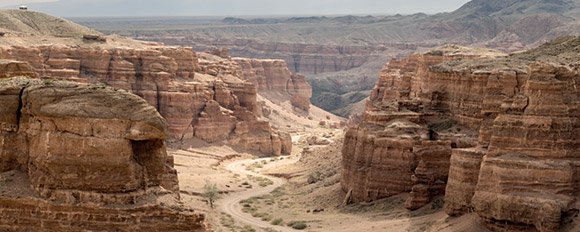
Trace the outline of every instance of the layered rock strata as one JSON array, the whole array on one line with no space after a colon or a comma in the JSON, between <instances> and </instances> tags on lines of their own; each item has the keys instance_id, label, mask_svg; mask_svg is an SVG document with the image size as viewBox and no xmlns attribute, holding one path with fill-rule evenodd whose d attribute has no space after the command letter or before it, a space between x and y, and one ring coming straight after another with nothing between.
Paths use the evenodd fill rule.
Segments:
<instances>
[{"instance_id":1,"label":"layered rock strata","mask_svg":"<svg viewBox=\"0 0 580 232\"><path fill-rule=\"evenodd\" d=\"M303 75L296 73L291 73L288 68L288 66L284 60L264 60L241 58L232 59L242 67L241 78L250 81L256 85L259 93L267 98L277 101L281 101L290 100L292 105L307 112L310 107L310 99L312 96L312 88L307 82Z\"/></svg>"},{"instance_id":2,"label":"layered rock strata","mask_svg":"<svg viewBox=\"0 0 580 232\"><path fill-rule=\"evenodd\" d=\"M60 79L97 84L102 83L137 94L158 110L168 120L169 141L181 141L195 136L208 141L227 140L237 146L270 154L279 155L281 151L290 151L289 147L282 148L280 144L289 144L279 139L290 139L287 135L279 133L271 128L268 122L259 119L256 104L256 85L240 79L243 69L239 64L216 56L200 62L196 53L190 48L156 46L143 44L143 48L120 47L112 48L105 46L73 46L55 45L51 46L11 47L0 49L0 58L16 60L29 63L42 78ZM300 91L290 85L290 96L299 95ZM221 110L215 110L216 101ZM226 120L217 123L216 118ZM277 76L269 76L266 78L277 78Z\"/></svg>"},{"instance_id":3,"label":"layered rock strata","mask_svg":"<svg viewBox=\"0 0 580 232\"><path fill-rule=\"evenodd\" d=\"M71 82L47 81L28 79L0 80L0 141L0 172L11 171L16 177L21 176L21 180L7 183L0 197L0 229L9 231L16 230L70 231L83 230L126 230L164 228L177 231L205 231L204 215L196 214L177 203L178 193L177 175L166 152L167 123L156 110L140 97L121 90ZM154 203L163 199L169 205L161 206Z\"/></svg>"},{"instance_id":4,"label":"layered rock strata","mask_svg":"<svg viewBox=\"0 0 580 232\"><path fill-rule=\"evenodd\" d=\"M569 57L575 57L579 37L562 37L530 51L505 57L454 60L421 68L426 62L407 63L414 60L435 60L414 57L392 61L385 69L368 105L363 122L347 131L343 153L344 158L342 183L343 191L352 191L352 200L370 200L407 191L411 193L406 203L407 208L414 209L423 205L435 195L445 193L445 211L452 216L475 212L489 228L495 231L558 231L566 222L562 219L580 210L577 199L580 194L576 187L578 167L578 104L578 91L575 86L579 76L578 65ZM413 122L414 128L424 128L409 134L408 124L396 124L404 112L406 121ZM404 133L393 129L400 128ZM423 76L421 69L426 70ZM391 194L375 194L387 192Z\"/></svg>"},{"instance_id":5,"label":"layered rock strata","mask_svg":"<svg viewBox=\"0 0 580 232\"><path fill-rule=\"evenodd\" d=\"M455 103L452 97L459 96L465 99L478 99L477 92L460 89L461 82L473 82L472 79L463 80L456 76L446 74L439 76L433 75L430 66L455 59L473 59L486 56L493 56L502 54L491 50L477 50L455 45L449 45L421 54L412 55L403 59L393 58L383 69L367 104L362 123L351 128L346 132L343 150L343 174L341 182L343 190L347 192L352 190L351 201L371 201L405 192L412 192L406 203L407 208L416 209L430 202L432 198L444 193L449 169L449 161L454 147L471 147L478 137L454 131L466 124L461 116L453 113L471 105L462 104L456 109L448 106ZM455 126L458 120L462 126Z\"/></svg>"}]
</instances>

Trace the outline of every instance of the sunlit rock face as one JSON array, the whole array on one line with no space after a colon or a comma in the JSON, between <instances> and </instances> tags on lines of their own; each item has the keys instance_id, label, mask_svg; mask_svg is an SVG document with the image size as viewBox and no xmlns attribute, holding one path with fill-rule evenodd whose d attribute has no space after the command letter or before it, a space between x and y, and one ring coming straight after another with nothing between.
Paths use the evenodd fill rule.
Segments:
<instances>
[{"instance_id":1,"label":"sunlit rock face","mask_svg":"<svg viewBox=\"0 0 580 232\"><path fill-rule=\"evenodd\" d=\"M165 119L143 99L126 91L79 83L20 78L0 80L0 105L4 106L0 112L0 170L4 176L7 172L19 180L14 182L13 190L0 196L1 230L33 230L118 230L163 228L184 231L188 230L205 231L204 215L193 213L181 205L173 205L179 196L177 174L166 152L167 124ZM153 199L166 199L168 206L158 205ZM164 220L157 220L158 215L163 215Z\"/></svg>"},{"instance_id":2,"label":"sunlit rock face","mask_svg":"<svg viewBox=\"0 0 580 232\"><path fill-rule=\"evenodd\" d=\"M56 45L51 46L13 47L0 49L0 58L16 60L30 64L41 77L97 84L101 83L137 94L158 110L168 123L168 140L179 141L195 137L210 141L228 141L239 147L273 155L288 154L291 148L288 142L289 136L272 129L267 121L259 119L256 105L257 87L245 73L256 73L243 68L251 69L229 59L205 54L201 60L191 48L156 46L146 46L142 48L107 48L91 46L85 47ZM269 92L282 95L289 100L294 100L297 107L307 110L309 106L310 88L299 74L290 74L284 63L254 60L253 64L269 71L256 76L261 80L271 83L286 83L286 86L265 85L262 89L277 88ZM226 121L218 123L217 117Z\"/></svg>"},{"instance_id":3,"label":"sunlit rock face","mask_svg":"<svg viewBox=\"0 0 580 232\"><path fill-rule=\"evenodd\" d=\"M559 46L575 46L578 37L563 37L525 53L499 58L446 56L444 52L438 57L431 52L411 56L407 59L394 59L384 68L368 103L363 122L349 129L346 133L343 151L343 173L341 184L344 191L348 193L351 201L370 201L404 192L411 192L405 207L416 210L438 195L445 194L445 212L454 216L475 211L489 228L497 231L520 230L558 231L568 213L580 209L576 203L579 194L574 186L578 167L578 101L579 97L576 85L579 75L577 65L572 59L574 48L555 50Z\"/></svg>"}]
</instances>

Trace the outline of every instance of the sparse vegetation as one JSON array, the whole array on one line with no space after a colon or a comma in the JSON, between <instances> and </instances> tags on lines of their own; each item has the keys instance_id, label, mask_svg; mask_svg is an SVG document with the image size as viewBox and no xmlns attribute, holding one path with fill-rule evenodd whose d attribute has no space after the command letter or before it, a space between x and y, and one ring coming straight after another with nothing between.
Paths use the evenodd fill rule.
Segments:
<instances>
[{"instance_id":1,"label":"sparse vegetation","mask_svg":"<svg viewBox=\"0 0 580 232\"><path fill-rule=\"evenodd\" d=\"M232 216L228 214L224 213L222 213L222 217L220 218L220 222L222 226L229 228L233 230L235 229L235 222Z\"/></svg>"},{"instance_id":2,"label":"sparse vegetation","mask_svg":"<svg viewBox=\"0 0 580 232\"><path fill-rule=\"evenodd\" d=\"M91 89L104 89L108 86L102 83L100 83L98 84L93 85L92 84Z\"/></svg>"},{"instance_id":3,"label":"sparse vegetation","mask_svg":"<svg viewBox=\"0 0 580 232\"><path fill-rule=\"evenodd\" d=\"M252 171L257 168L263 168L263 164L262 164L258 162L255 162L245 168L248 171Z\"/></svg>"},{"instance_id":4,"label":"sparse vegetation","mask_svg":"<svg viewBox=\"0 0 580 232\"><path fill-rule=\"evenodd\" d=\"M301 230L307 228L307 224L305 222L301 221L292 221L288 223L287 222L287 227L288 226L294 229Z\"/></svg>"},{"instance_id":5,"label":"sparse vegetation","mask_svg":"<svg viewBox=\"0 0 580 232\"><path fill-rule=\"evenodd\" d=\"M283 219L281 218L275 218L277 219L273 219L271 222L272 225L279 225L283 224Z\"/></svg>"},{"instance_id":6,"label":"sparse vegetation","mask_svg":"<svg viewBox=\"0 0 580 232\"><path fill-rule=\"evenodd\" d=\"M272 228L262 228L264 232L276 232L278 231Z\"/></svg>"},{"instance_id":7,"label":"sparse vegetation","mask_svg":"<svg viewBox=\"0 0 580 232\"><path fill-rule=\"evenodd\" d=\"M274 183L273 181L269 179L264 177L248 176L249 179L253 181L258 182L258 185L262 187L268 186L269 185L273 185Z\"/></svg>"},{"instance_id":8,"label":"sparse vegetation","mask_svg":"<svg viewBox=\"0 0 580 232\"><path fill-rule=\"evenodd\" d=\"M203 197L206 197L209 203L211 208L213 208L215 200L220 199L221 197L219 193L219 191L216 184L211 182L207 180L204 186L204 191L202 194Z\"/></svg>"},{"instance_id":9,"label":"sparse vegetation","mask_svg":"<svg viewBox=\"0 0 580 232\"><path fill-rule=\"evenodd\" d=\"M252 226L247 225L245 226L241 229L241 232L255 232L256 230L251 227Z\"/></svg>"},{"instance_id":10,"label":"sparse vegetation","mask_svg":"<svg viewBox=\"0 0 580 232\"><path fill-rule=\"evenodd\" d=\"M45 85L49 85L52 84L53 80L51 79L44 79L43 82Z\"/></svg>"}]
</instances>

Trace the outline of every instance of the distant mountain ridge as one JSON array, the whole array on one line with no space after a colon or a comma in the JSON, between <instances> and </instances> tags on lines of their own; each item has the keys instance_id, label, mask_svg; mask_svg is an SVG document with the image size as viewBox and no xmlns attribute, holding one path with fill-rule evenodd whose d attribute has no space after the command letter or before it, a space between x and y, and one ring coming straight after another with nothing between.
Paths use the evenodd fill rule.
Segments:
<instances>
[{"instance_id":1,"label":"distant mountain ridge","mask_svg":"<svg viewBox=\"0 0 580 232\"><path fill-rule=\"evenodd\" d=\"M227 47L232 56L259 58L271 58L284 59L289 65L290 71L306 74L308 81L313 87L313 104L330 111L346 107L334 100L345 94L370 90L377 79L377 74L385 63L394 56L401 57L446 44L457 44L467 46L492 48L507 52L513 52L528 49L560 36L571 34L580 35L580 0L473 0L452 12L429 15L421 13L409 15L374 16L351 16L329 17L325 16L268 18L232 17L197 22L180 18L169 29L144 20L125 20L119 21L103 19L73 19L79 23L106 33L115 33L139 39L163 42L170 45L192 46L197 50L205 50L214 47ZM332 99L323 99L330 95Z\"/></svg>"}]
</instances>

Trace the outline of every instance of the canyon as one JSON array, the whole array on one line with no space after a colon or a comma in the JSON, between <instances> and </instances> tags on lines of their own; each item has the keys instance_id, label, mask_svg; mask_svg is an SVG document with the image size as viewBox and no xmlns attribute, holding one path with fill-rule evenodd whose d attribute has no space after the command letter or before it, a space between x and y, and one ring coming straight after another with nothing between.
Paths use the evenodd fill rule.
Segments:
<instances>
[{"instance_id":1,"label":"canyon","mask_svg":"<svg viewBox=\"0 0 580 232\"><path fill-rule=\"evenodd\" d=\"M486 226L494 231L517 230L559 231L569 217L580 209L576 204L578 192L574 188L577 163L575 129L578 96L575 86L578 75L576 58L580 37L564 36L525 52L509 55L485 49L474 49L450 45L400 59L394 58L383 69L369 100L361 123L347 130L343 150L343 167L341 185L350 202L372 201L406 192L410 193L405 203L406 209L415 210L444 194L446 214L457 216L474 212L479 215Z\"/></svg>"},{"instance_id":2,"label":"canyon","mask_svg":"<svg viewBox=\"0 0 580 232\"><path fill-rule=\"evenodd\" d=\"M226 144L238 150L264 156L289 155L292 150L291 135L274 128L269 121L270 114L281 114L269 107L273 102L290 105L296 117L313 117L309 99L313 93L304 76L290 72L284 60L264 60L230 57L225 49L219 52L197 53L190 48L164 46L160 43L139 41L117 36L108 36L63 19L33 11L0 10L0 17L11 23L0 25L0 106L0 190L0 230L14 231L27 230L51 231L56 230L71 231L86 230L99 231L124 230L212 231L204 214L181 201L178 172L174 167L174 156L166 151L168 144L173 147L187 146L199 140L209 144Z\"/></svg>"},{"instance_id":3,"label":"canyon","mask_svg":"<svg viewBox=\"0 0 580 232\"><path fill-rule=\"evenodd\" d=\"M434 15L310 17L255 20L229 17L211 26L179 21L194 29L153 29L144 31L140 23L131 31L121 26L122 35L155 41L147 42L99 32L63 19L33 11L0 10L0 129L0 230L127 231L147 230L188 231L254 231L290 230L295 226L314 231L390 230L399 231L575 231L580 227L578 197L578 98L580 36L555 36L574 29L576 1L544 0L482 1L474 0L454 12ZM352 114L347 122L310 104L311 98L349 113L355 108L363 112ZM207 199L204 182L225 199ZM264 27L279 33L276 41L257 31ZM333 33L331 39L320 34L338 28L347 28ZM126 25L126 19L107 19L111 22ZM312 27L325 28L322 32L308 32ZM379 25L393 31L371 30ZM251 39L235 35L242 30ZM403 42L396 38L414 34ZM374 68L381 67L377 81ZM298 29L283 31L290 24ZM231 57L242 53L251 58Z\"/></svg>"},{"instance_id":4,"label":"canyon","mask_svg":"<svg viewBox=\"0 0 580 232\"><path fill-rule=\"evenodd\" d=\"M109 34L118 34L142 40L163 42L168 45L190 46L199 51L210 50L214 47L227 48L232 56L265 59L275 58L285 60L291 71L304 74L313 88L313 104L328 111L347 117L351 111L342 109L364 99L377 81L376 74L391 57L403 57L413 53L421 52L450 43L466 46L493 48L507 53L531 48L562 35L580 34L580 28L577 24L580 1L546 0L472 0L454 11L430 15L422 13L407 15L323 16L219 17L215 18L193 17L165 17L154 20L147 20L143 18L72 18L73 21ZM348 99L347 94L363 94L361 98ZM164 25L171 25L168 29Z\"/></svg>"},{"instance_id":5,"label":"canyon","mask_svg":"<svg viewBox=\"0 0 580 232\"><path fill-rule=\"evenodd\" d=\"M106 37L90 29L78 30L75 25L73 29L81 34L89 32L103 38L104 41L91 40L86 37L73 43L59 41L61 45L46 45L20 46L16 41L31 38L18 34L30 31L27 26L14 30L7 28L8 33L0 39L6 46L0 49L0 59L10 59L29 63L40 77L96 84L100 83L129 91L142 97L158 110L168 121L170 141L181 141L196 137L212 142L226 140L240 148L258 151L267 154L288 154L291 149L290 138L287 134L273 130L267 120L262 119L265 111L256 101L258 92L277 102L291 101L292 105L307 115L310 105L309 100L313 92L303 76L289 71L284 60L262 60L241 58L221 57L209 54L203 54L199 57L191 48L162 46L156 43L135 41L117 37ZM17 19L18 13L8 11L3 13ZM49 16L30 12L37 18L45 18Z\"/></svg>"}]
</instances>

